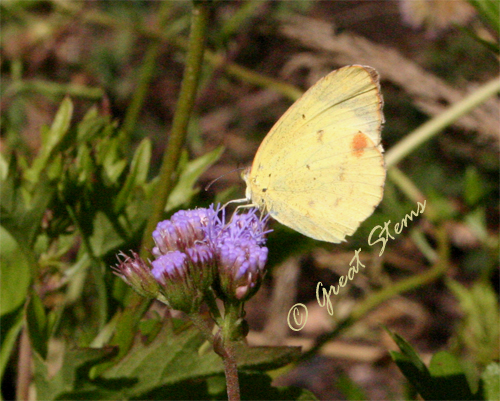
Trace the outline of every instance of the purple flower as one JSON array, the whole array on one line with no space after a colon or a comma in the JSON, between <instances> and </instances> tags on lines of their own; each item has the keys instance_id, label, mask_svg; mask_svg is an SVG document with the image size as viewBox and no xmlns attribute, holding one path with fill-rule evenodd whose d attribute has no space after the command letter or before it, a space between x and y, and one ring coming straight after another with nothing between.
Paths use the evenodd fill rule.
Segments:
<instances>
[{"instance_id":1,"label":"purple flower","mask_svg":"<svg viewBox=\"0 0 500 401\"><path fill-rule=\"evenodd\" d=\"M190 254L196 254L195 259L198 259L199 263L194 263L189 254L178 251L173 251L167 254L161 256L152 262L152 274L160 285L160 292L170 307L188 313L195 311L199 306L202 300L204 290L206 289L201 281L194 279L201 275L194 272L200 267L205 268L196 250L190 249ZM207 255L202 248L201 253L205 258Z\"/></svg>"},{"instance_id":2,"label":"purple flower","mask_svg":"<svg viewBox=\"0 0 500 401\"><path fill-rule=\"evenodd\" d=\"M249 299L259 288L265 273L264 267L267 260L268 249L262 245L265 243L265 235L270 231L265 229L268 217L261 219L256 215L257 209L252 209L247 213L233 215L231 222L224 226L219 233L217 239L217 248L219 279L219 289L221 293L231 299L241 301Z\"/></svg>"},{"instance_id":3,"label":"purple flower","mask_svg":"<svg viewBox=\"0 0 500 401\"><path fill-rule=\"evenodd\" d=\"M152 234L156 245L152 252L156 259L151 262L152 269L134 252L132 258L126 257L115 270L126 282L143 295L158 298L172 307L189 313L198 308L206 291L217 281L214 287L221 298L236 301L244 301L251 297L258 289L265 273L264 267L267 260L268 249L264 246L268 216L260 219L256 209L250 209L249 213L234 214L229 222L225 223L225 209L212 205L207 209L197 209L177 212L168 220L160 222Z\"/></svg>"},{"instance_id":4,"label":"purple flower","mask_svg":"<svg viewBox=\"0 0 500 401\"><path fill-rule=\"evenodd\" d=\"M149 298L155 298L159 295L160 287L156 279L151 273L149 266L141 259L137 253L132 252L132 258L120 252L117 257L120 263L114 267L112 267L115 273L120 277L129 285L135 289L140 294Z\"/></svg>"},{"instance_id":5,"label":"purple flower","mask_svg":"<svg viewBox=\"0 0 500 401\"><path fill-rule=\"evenodd\" d=\"M206 240L206 228L216 216L217 212L212 208L208 209L199 209L184 211L180 211L176 213L168 220L163 221L159 223L152 235L156 245L152 252L154 256L158 257L163 254L176 250L183 251L191 247L198 242L202 242Z\"/></svg>"}]
</instances>

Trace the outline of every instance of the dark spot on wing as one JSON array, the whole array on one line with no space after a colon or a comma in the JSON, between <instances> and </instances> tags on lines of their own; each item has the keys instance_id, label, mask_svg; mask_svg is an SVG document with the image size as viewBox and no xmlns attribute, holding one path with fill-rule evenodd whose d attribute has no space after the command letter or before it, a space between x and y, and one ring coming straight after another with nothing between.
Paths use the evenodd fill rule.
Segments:
<instances>
[{"instance_id":1,"label":"dark spot on wing","mask_svg":"<svg viewBox=\"0 0 500 401\"><path fill-rule=\"evenodd\" d=\"M323 143L323 137L324 131L322 130L318 130L316 134L317 136L316 138L319 143Z\"/></svg>"}]
</instances>

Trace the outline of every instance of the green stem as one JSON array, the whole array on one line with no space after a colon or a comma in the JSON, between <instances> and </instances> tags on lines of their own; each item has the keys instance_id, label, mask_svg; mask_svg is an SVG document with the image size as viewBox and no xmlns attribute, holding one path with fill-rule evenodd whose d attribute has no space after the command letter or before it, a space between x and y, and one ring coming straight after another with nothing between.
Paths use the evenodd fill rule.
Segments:
<instances>
[{"instance_id":1,"label":"green stem","mask_svg":"<svg viewBox=\"0 0 500 401\"><path fill-rule=\"evenodd\" d=\"M500 78L495 78L478 89L464 99L456 103L447 110L423 124L418 128L408 135L386 153L385 159L387 168L394 166L409 154L416 148L437 134L442 130L500 91Z\"/></svg>"},{"instance_id":2,"label":"green stem","mask_svg":"<svg viewBox=\"0 0 500 401\"><path fill-rule=\"evenodd\" d=\"M219 354L223 360L226 380L228 399L230 401L240 401L240 392L239 381L236 358L233 343L231 339L236 324L240 316L240 312L241 304L239 303L225 302L225 311L224 320L222 328L222 344L223 352Z\"/></svg>"},{"instance_id":3,"label":"green stem","mask_svg":"<svg viewBox=\"0 0 500 401\"><path fill-rule=\"evenodd\" d=\"M8 87L4 95L5 97L14 96L21 93L29 92L42 94L48 97L55 96L60 97L68 95L72 97L77 97L96 101L101 99L104 95L104 91L100 88L89 87L87 86L75 84L64 84L40 80L29 80L25 81L21 80L16 80Z\"/></svg>"},{"instance_id":4,"label":"green stem","mask_svg":"<svg viewBox=\"0 0 500 401\"><path fill-rule=\"evenodd\" d=\"M418 288L431 282L444 275L449 267L449 245L446 231L444 227L440 227L436 232L436 239L438 243L438 250L439 258L432 268L421 274L410 277L399 282L391 286L385 288L370 296L356 308L353 310L349 316L338 323L335 329L317 339L315 345L301 356L299 361L307 360L316 354L324 344L331 340L350 327L378 306L390 299L405 292Z\"/></svg>"},{"instance_id":5,"label":"green stem","mask_svg":"<svg viewBox=\"0 0 500 401\"><path fill-rule=\"evenodd\" d=\"M404 174L401 170L394 166L387 172L388 176L395 185L411 200L415 203L418 202L423 202L425 198L424 194L420 190L407 175ZM425 209L427 218L432 222L436 222L439 216L435 209L431 203L427 203Z\"/></svg>"},{"instance_id":6,"label":"green stem","mask_svg":"<svg viewBox=\"0 0 500 401\"><path fill-rule=\"evenodd\" d=\"M167 149L164 156L159 178L153 211L149 218L143 237L140 255L143 259L147 259L149 250L153 248L154 243L151 235L157 223L161 220L168 196L173 184L172 177L176 169L180 155L185 139L190 115L194 102L202 65L205 40L207 33L209 10L207 3L194 2L191 20L191 28L188 51L182 84ZM125 309L117 325L116 331L111 343L119 346L120 353L118 357L124 356L132 344L137 324L150 305L152 300L146 300L135 292L131 292L127 300L129 307Z\"/></svg>"},{"instance_id":7,"label":"green stem","mask_svg":"<svg viewBox=\"0 0 500 401\"><path fill-rule=\"evenodd\" d=\"M194 103L202 67L204 48L209 16L209 5L205 2L194 2L191 23L191 29L185 68L178 101L167 148L163 158L157 189L153 211L149 218L143 238L141 256L145 257L146 249L152 249L154 244L151 235L157 224L162 218L167 200L174 183L174 176L185 140L190 116Z\"/></svg>"},{"instance_id":8,"label":"green stem","mask_svg":"<svg viewBox=\"0 0 500 401\"><path fill-rule=\"evenodd\" d=\"M236 358L235 355L234 348L231 341L227 340L228 341L224 341L224 350L223 361L225 373L227 389L228 399L230 401L240 401L240 392L239 381Z\"/></svg>"},{"instance_id":9,"label":"green stem","mask_svg":"<svg viewBox=\"0 0 500 401\"><path fill-rule=\"evenodd\" d=\"M138 84L135 90L131 101L127 109L123 124L123 128L127 135L127 140L135 128L139 114L142 108L150 84L155 72L156 61L160 53L162 41L158 40L154 40L150 45L145 54L143 63L139 72ZM159 20L160 29L162 30L166 24L172 7L172 3L167 1L160 3Z\"/></svg>"}]
</instances>

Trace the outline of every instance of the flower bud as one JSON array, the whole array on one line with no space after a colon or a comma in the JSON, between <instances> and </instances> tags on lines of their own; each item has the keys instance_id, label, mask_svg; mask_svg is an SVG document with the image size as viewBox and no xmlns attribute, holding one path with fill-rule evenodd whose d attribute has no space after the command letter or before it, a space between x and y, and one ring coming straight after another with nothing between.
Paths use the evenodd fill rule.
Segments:
<instances>
[{"instance_id":1,"label":"flower bud","mask_svg":"<svg viewBox=\"0 0 500 401\"><path fill-rule=\"evenodd\" d=\"M159 285L155 278L152 274L148 265L141 259L137 253L132 252L132 258L120 252L117 259L121 262L113 268L115 273L120 277L137 292L142 295L149 298L157 298L160 292ZM125 259L120 260L120 256Z\"/></svg>"}]
</instances>

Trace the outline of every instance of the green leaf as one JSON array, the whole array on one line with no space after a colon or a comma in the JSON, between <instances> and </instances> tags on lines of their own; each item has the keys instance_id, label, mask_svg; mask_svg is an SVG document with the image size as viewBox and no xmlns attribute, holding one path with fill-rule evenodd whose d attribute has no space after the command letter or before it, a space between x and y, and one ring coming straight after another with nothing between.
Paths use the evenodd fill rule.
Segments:
<instances>
[{"instance_id":1,"label":"green leaf","mask_svg":"<svg viewBox=\"0 0 500 401\"><path fill-rule=\"evenodd\" d=\"M401 371L422 397L426 400L472 400L478 398L472 394L463 370L461 366L454 356L446 352L440 352L434 355L428 370L420 358L411 345L410 345L401 337L395 333L390 332L386 327L386 329L399 347L402 353L391 351L390 353Z\"/></svg>"},{"instance_id":2,"label":"green leaf","mask_svg":"<svg viewBox=\"0 0 500 401\"><path fill-rule=\"evenodd\" d=\"M2 153L0 153L0 181L4 181L7 177L9 169L9 164Z\"/></svg>"},{"instance_id":3,"label":"green leaf","mask_svg":"<svg viewBox=\"0 0 500 401\"><path fill-rule=\"evenodd\" d=\"M480 281L477 282L469 289L454 281L450 280L446 283L460 303L460 307L464 314L464 316L458 329L458 336L459 342L463 343L469 349L479 363L486 365L500 352L500 340L498 334L500 332L499 311L497 297L491 285Z\"/></svg>"},{"instance_id":4,"label":"green leaf","mask_svg":"<svg viewBox=\"0 0 500 401\"><path fill-rule=\"evenodd\" d=\"M28 331L33 349L44 359L46 359L48 350L48 341L49 325L47 316L41 300L35 292L32 292L28 303L26 307L26 318Z\"/></svg>"},{"instance_id":5,"label":"green leaf","mask_svg":"<svg viewBox=\"0 0 500 401\"><path fill-rule=\"evenodd\" d=\"M31 280L30 267L25 254L16 241L6 229L0 226L0 258L2 261L0 264L1 277L0 288L0 314L3 315L11 312L23 305L25 301Z\"/></svg>"},{"instance_id":6,"label":"green leaf","mask_svg":"<svg viewBox=\"0 0 500 401\"><path fill-rule=\"evenodd\" d=\"M351 380L349 376L345 374L341 374L335 383L335 387L341 391L344 396L345 396L347 400L369 400L364 390L359 386L352 380Z\"/></svg>"},{"instance_id":7,"label":"green leaf","mask_svg":"<svg viewBox=\"0 0 500 401\"><path fill-rule=\"evenodd\" d=\"M469 0L469 3L473 5L476 9L476 10L484 21L489 24L491 28L495 30L498 33L500 33L500 2L497 0Z\"/></svg>"},{"instance_id":8,"label":"green leaf","mask_svg":"<svg viewBox=\"0 0 500 401\"><path fill-rule=\"evenodd\" d=\"M395 352L397 354L401 355L400 359L405 360L411 363L423 375L430 376L427 368L417 353L411 345L403 338L396 333L392 332L385 327L384 327L389 334L401 350L402 354Z\"/></svg>"},{"instance_id":9,"label":"green leaf","mask_svg":"<svg viewBox=\"0 0 500 401\"><path fill-rule=\"evenodd\" d=\"M97 150L97 163L103 166L104 173L104 177L109 183L116 184L127 165L127 161L119 157L119 150L121 146L119 138L115 137L114 138L106 137L96 146Z\"/></svg>"},{"instance_id":10,"label":"green leaf","mask_svg":"<svg viewBox=\"0 0 500 401\"><path fill-rule=\"evenodd\" d=\"M464 198L469 206L473 206L484 196L487 191L484 185L484 181L474 166L469 166L466 171L465 175L464 192Z\"/></svg>"},{"instance_id":11,"label":"green leaf","mask_svg":"<svg viewBox=\"0 0 500 401\"><path fill-rule=\"evenodd\" d=\"M69 98L65 98L62 102L51 127L49 130L42 130L42 145L41 150L30 169L26 170L25 175L26 179L34 183L36 183L41 172L46 168L48 163L51 163L58 145L60 145L67 134L69 130L71 120L73 111L73 106L71 101Z\"/></svg>"},{"instance_id":12,"label":"green leaf","mask_svg":"<svg viewBox=\"0 0 500 401\"><path fill-rule=\"evenodd\" d=\"M96 138L97 136L110 122L108 117L99 115L96 107L92 107L86 114L82 120L78 125L77 130L77 141L81 143L90 142Z\"/></svg>"},{"instance_id":13,"label":"green leaf","mask_svg":"<svg viewBox=\"0 0 500 401\"><path fill-rule=\"evenodd\" d=\"M179 207L184 204L190 201L190 200L197 191L193 188L196 182L205 171L218 160L224 151L224 147L218 147L212 151L188 163L181 173L178 181L176 185L169 196L167 204L165 208L165 212L168 212Z\"/></svg>"},{"instance_id":14,"label":"green leaf","mask_svg":"<svg viewBox=\"0 0 500 401\"><path fill-rule=\"evenodd\" d=\"M481 377L483 386L484 399L490 401L495 401L499 399L500 389L500 364L497 362L493 362L487 366Z\"/></svg>"},{"instance_id":15,"label":"green leaf","mask_svg":"<svg viewBox=\"0 0 500 401\"><path fill-rule=\"evenodd\" d=\"M396 363L398 367L411 384L412 384L424 399L432 399L430 389L432 385L432 380L429 372L427 368L413 348L401 337L397 334L392 332L385 328L396 343L400 349L402 353L394 351L390 351L390 355Z\"/></svg>"},{"instance_id":16,"label":"green leaf","mask_svg":"<svg viewBox=\"0 0 500 401\"><path fill-rule=\"evenodd\" d=\"M465 374L461 365L455 356L445 351L441 351L433 355L429 368L430 373L433 378L433 385L430 390L432 390L432 399L446 400L474 400L476 398L471 391Z\"/></svg>"},{"instance_id":17,"label":"green leaf","mask_svg":"<svg viewBox=\"0 0 500 401\"><path fill-rule=\"evenodd\" d=\"M216 400L227 399L227 393L224 379L220 376L203 381L186 381L175 385L163 386L133 399L153 399L162 400L166 399L175 400ZM266 373L248 373L240 372L239 377L241 396L241 400L308 400L312 401L318 399L310 392L301 388L287 387L273 387L271 383L271 379Z\"/></svg>"},{"instance_id":18,"label":"green leaf","mask_svg":"<svg viewBox=\"0 0 500 401\"><path fill-rule=\"evenodd\" d=\"M0 208L2 216L2 225L16 240L19 245L26 254L33 254L31 249L33 242L41 227L41 221L52 198L55 192L55 186L47 178L43 177L37 184L31 193L21 186L20 178L16 170L16 166L11 166L7 179L1 183L0 200Z\"/></svg>"},{"instance_id":19,"label":"green leaf","mask_svg":"<svg viewBox=\"0 0 500 401\"><path fill-rule=\"evenodd\" d=\"M109 391L100 390L98 385L89 379L89 372L92 367L117 353L114 347L107 347L105 348L90 348L66 349L61 367L55 375L49 377L48 364L38 354L34 354L35 370L34 378L37 390L37 398L41 400L69 399L79 399L75 397L67 398L66 394L77 390L82 394L89 394L85 397L79 398L80 399L113 399L103 395L113 393ZM124 380L119 384L124 385L128 381ZM104 396L99 398L95 394L100 394ZM95 397L90 397L93 393Z\"/></svg>"},{"instance_id":20,"label":"green leaf","mask_svg":"<svg viewBox=\"0 0 500 401\"><path fill-rule=\"evenodd\" d=\"M498 36L500 32L500 2L497 0L468 0L474 7L485 25L496 33L496 35L491 35L491 37L483 35L483 36L478 35L477 28L473 30L467 27L464 30L473 38L498 55L500 51Z\"/></svg>"},{"instance_id":21,"label":"green leaf","mask_svg":"<svg viewBox=\"0 0 500 401\"><path fill-rule=\"evenodd\" d=\"M198 379L224 373L222 361L213 351L209 351L200 356L199 349L204 342L197 329L191 327L175 333L165 327L151 343L147 344L136 342L127 355L114 366L104 372L101 378L109 380L115 380L121 377L136 378L137 382L132 388L124 389L124 398L134 397L152 391L156 388L177 383L187 380ZM285 365L296 359L301 351L296 347L261 347L251 348L240 344L236 350L239 369L274 369Z\"/></svg>"},{"instance_id":22,"label":"green leaf","mask_svg":"<svg viewBox=\"0 0 500 401\"><path fill-rule=\"evenodd\" d=\"M116 198L114 210L118 214L123 208L129 199L130 199L131 193L134 189L146 183L149 170L152 148L151 141L146 137L139 145L135 153L130 166L130 171L122 188Z\"/></svg>"},{"instance_id":23,"label":"green leaf","mask_svg":"<svg viewBox=\"0 0 500 401\"><path fill-rule=\"evenodd\" d=\"M114 226L108 217L102 212L98 210L93 221L93 232L89 239L93 254L97 257L104 257L109 252L117 248L124 243L124 238L116 231Z\"/></svg>"},{"instance_id":24,"label":"green leaf","mask_svg":"<svg viewBox=\"0 0 500 401\"><path fill-rule=\"evenodd\" d=\"M24 307L19 307L18 309L6 315L2 314L1 319L0 352L0 380L2 380L5 369L11 357L13 350L16 348L18 336L23 326L24 318Z\"/></svg>"}]
</instances>

